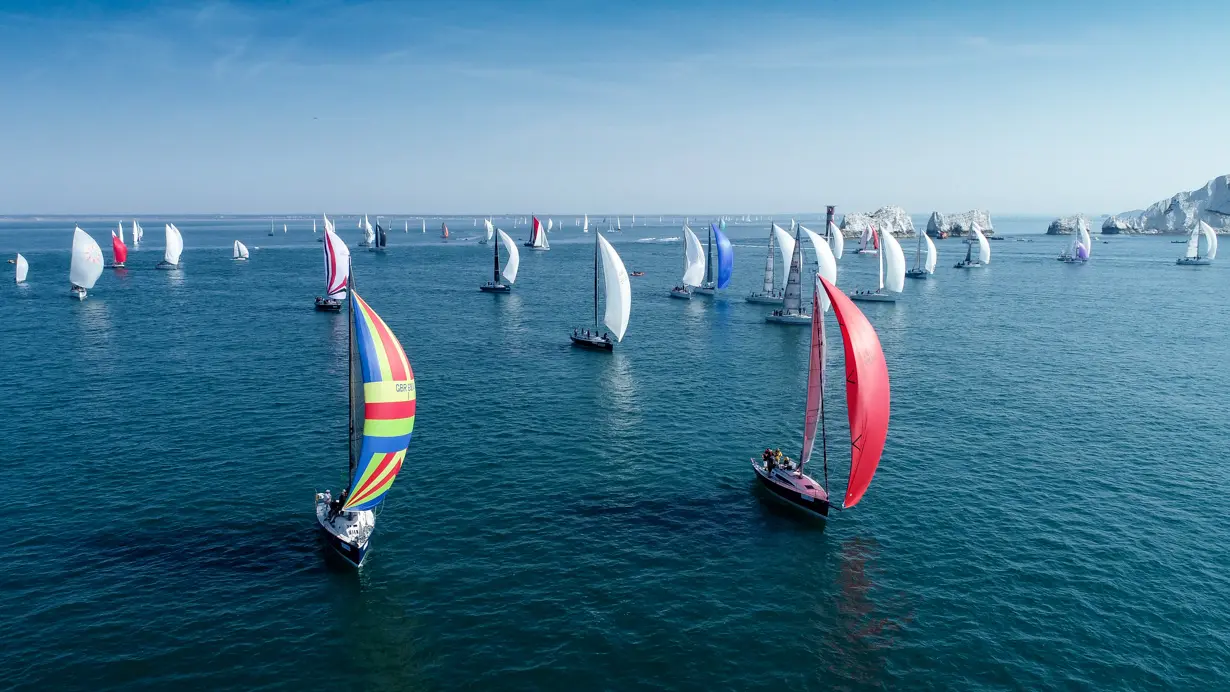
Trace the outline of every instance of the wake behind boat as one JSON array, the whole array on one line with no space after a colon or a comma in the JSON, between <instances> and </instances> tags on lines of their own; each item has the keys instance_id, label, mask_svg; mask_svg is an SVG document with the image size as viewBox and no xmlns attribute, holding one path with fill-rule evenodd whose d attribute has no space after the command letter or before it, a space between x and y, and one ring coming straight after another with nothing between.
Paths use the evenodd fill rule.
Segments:
<instances>
[{"instance_id":1,"label":"wake behind boat","mask_svg":"<svg viewBox=\"0 0 1230 692\"><path fill-rule=\"evenodd\" d=\"M854 304L832 284L817 275L813 297L809 361L802 450L797 462L781 455L780 449L764 451L759 462L752 460L753 470L761 485L776 498L813 516L827 518L830 507L828 488L827 445L824 422L824 393L827 346L820 296L822 292L832 303L842 333L846 366L846 397L849 419L851 450L850 472L841 509L851 508L860 501L871 482L883 452L888 430L890 391L887 367L876 331ZM822 484L806 474L806 467L814 453L817 431L820 435L824 477Z\"/></svg>"},{"instance_id":2,"label":"wake behind boat","mask_svg":"<svg viewBox=\"0 0 1230 692\"><path fill-rule=\"evenodd\" d=\"M416 409L415 379L407 357L397 338L379 316L354 290L353 279L350 283L349 319L348 380L350 394L348 448L350 483L335 500L330 490L315 494L315 511L318 524L326 544L352 566L360 568L366 556L376 521L375 509L383 503L404 461L414 426Z\"/></svg>"}]
</instances>

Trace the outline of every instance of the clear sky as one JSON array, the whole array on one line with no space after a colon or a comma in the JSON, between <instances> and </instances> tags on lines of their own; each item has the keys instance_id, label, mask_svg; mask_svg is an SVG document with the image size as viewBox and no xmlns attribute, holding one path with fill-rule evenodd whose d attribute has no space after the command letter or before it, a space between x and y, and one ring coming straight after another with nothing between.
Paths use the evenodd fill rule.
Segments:
<instances>
[{"instance_id":1,"label":"clear sky","mask_svg":"<svg viewBox=\"0 0 1230 692\"><path fill-rule=\"evenodd\" d=\"M1224 37L1230 6L1225 0L1145 3L1084 0L1012 2L860 1L603 2L346 2L66 3L53 0L0 5L0 213L528 212L759 213L817 210L832 202L844 213L897 203L913 213L988 208L994 213L1113 212L1140 207L1230 171L1230 93Z\"/></svg>"}]
</instances>

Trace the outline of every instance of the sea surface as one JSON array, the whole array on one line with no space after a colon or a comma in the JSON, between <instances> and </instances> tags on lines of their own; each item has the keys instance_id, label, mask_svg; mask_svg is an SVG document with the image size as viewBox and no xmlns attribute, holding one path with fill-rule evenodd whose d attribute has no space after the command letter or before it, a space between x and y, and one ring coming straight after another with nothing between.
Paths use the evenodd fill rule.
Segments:
<instances>
[{"instance_id":1,"label":"sea surface","mask_svg":"<svg viewBox=\"0 0 1230 692\"><path fill-rule=\"evenodd\" d=\"M593 237L570 226L551 235L550 252L524 251L512 295L481 295L492 261L469 217L452 221L453 240L394 227L387 254L353 251L358 291L401 338L417 376L418 416L406 464L383 509L367 562L357 574L328 560L316 535L311 493L346 483L346 316L315 313L311 302L323 289L321 250L303 216L270 238L267 219L186 219L182 270L157 272L164 234L153 218L126 271L107 270L82 304L66 296L71 221L0 223L0 253L24 252L31 266L28 286L0 283L0 422L8 541L0 565L0 686L7 689L718 690L1230 689L1230 338L1230 259L1200 269L1174 266L1183 248L1162 237L1096 237L1091 263L1080 267L1054 261L1069 239L1042 236L1047 219L1000 221L990 267L958 272L961 240L938 241L940 264L930 281L908 281L900 303L863 306L882 339L892 382L892 418L884 459L863 503L824 524L801 519L757 490L748 460L770 445L795 454L801 440L808 331L764 322L767 309L742 299L762 281L767 224L732 225L736 276L723 297L679 301L666 295L683 270L678 226L639 225L608 236L635 277L631 325L613 355L573 350L570 329L591 326ZM826 421L830 485L840 498L849 461L839 349L833 349ZM838 285L848 290L874 287L876 260L848 253L839 263ZM110 256L108 219L83 224ZM231 261L234 238L251 247L250 262ZM351 244L360 240L351 217L337 224Z\"/></svg>"}]
</instances>

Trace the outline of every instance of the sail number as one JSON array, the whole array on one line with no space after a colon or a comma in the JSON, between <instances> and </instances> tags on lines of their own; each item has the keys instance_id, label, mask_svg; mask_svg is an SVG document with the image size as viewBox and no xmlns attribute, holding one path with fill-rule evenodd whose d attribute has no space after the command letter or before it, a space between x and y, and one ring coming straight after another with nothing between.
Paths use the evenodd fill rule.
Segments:
<instances>
[{"instance_id":1,"label":"sail number","mask_svg":"<svg viewBox=\"0 0 1230 692\"><path fill-rule=\"evenodd\" d=\"M415 393L415 385L412 381L408 383L396 383L396 391L399 393Z\"/></svg>"}]
</instances>

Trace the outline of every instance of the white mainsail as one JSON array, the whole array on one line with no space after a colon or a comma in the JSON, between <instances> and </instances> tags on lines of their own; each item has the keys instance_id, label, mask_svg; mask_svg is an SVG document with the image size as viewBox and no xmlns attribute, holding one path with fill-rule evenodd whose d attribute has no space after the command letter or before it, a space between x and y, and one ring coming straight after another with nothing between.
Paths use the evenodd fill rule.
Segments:
<instances>
[{"instance_id":1,"label":"white mainsail","mask_svg":"<svg viewBox=\"0 0 1230 692\"><path fill-rule=\"evenodd\" d=\"M79 227L75 227L70 268L70 281L73 285L88 289L93 287L103 271L103 257L101 249L95 240Z\"/></svg>"},{"instance_id":2,"label":"white mainsail","mask_svg":"<svg viewBox=\"0 0 1230 692\"><path fill-rule=\"evenodd\" d=\"M486 236L486 241L489 242L493 239L494 231L494 227L490 219L484 219L485 230Z\"/></svg>"},{"instance_id":3,"label":"white mainsail","mask_svg":"<svg viewBox=\"0 0 1230 692\"><path fill-rule=\"evenodd\" d=\"M933 273L938 259L936 247L930 236L924 233L924 237L927 247L927 258L924 267L928 273Z\"/></svg>"},{"instance_id":4,"label":"white mainsail","mask_svg":"<svg viewBox=\"0 0 1230 692\"><path fill-rule=\"evenodd\" d=\"M631 301L630 281L625 267L618 254L608 241L601 234L597 234L603 269L605 309L603 319L604 324L611 329L616 341L621 341L629 322Z\"/></svg>"},{"instance_id":5,"label":"white mainsail","mask_svg":"<svg viewBox=\"0 0 1230 692\"><path fill-rule=\"evenodd\" d=\"M425 219L423 219L422 222L422 227L421 232L424 233L426 232L426 228Z\"/></svg>"},{"instance_id":6,"label":"white mainsail","mask_svg":"<svg viewBox=\"0 0 1230 692\"><path fill-rule=\"evenodd\" d=\"M842 232L833 222L828 222L828 230L832 253L836 259L840 259L844 251L844 238Z\"/></svg>"},{"instance_id":7,"label":"white mainsail","mask_svg":"<svg viewBox=\"0 0 1230 692\"><path fill-rule=\"evenodd\" d=\"M588 233L589 231L588 217L586 213L584 216L583 226L582 229L584 233Z\"/></svg>"},{"instance_id":8,"label":"white mainsail","mask_svg":"<svg viewBox=\"0 0 1230 692\"><path fill-rule=\"evenodd\" d=\"M1212 227L1204 221L1200 221L1198 225L1199 229L1203 232L1208 246L1208 250L1205 258L1209 260L1215 259L1218 245L1217 235Z\"/></svg>"},{"instance_id":9,"label":"white mainsail","mask_svg":"<svg viewBox=\"0 0 1230 692\"><path fill-rule=\"evenodd\" d=\"M178 265L183 249L183 242L182 235L177 227L173 224L167 223L165 229L166 241L166 245L164 253L164 260L167 264Z\"/></svg>"},{"instance_id":10,"label":"white mainsail","mask_svg":"<svg viewBox=\"0 0 1230 692\"><path fill-rule=\"evenodd\" d=\"M335 227L332 221L328 219L327 215L322 214L323 221L324 225L324 230L327 232L331 232L335 233Z\"/></svg>"},{"instance_id":11,"label":"white mainsail","mask_svg":"<svg viewBox=\"0 0 1230 692\"><path fill-rule=\"evenodd\" d=\"M239 240L235 240L233 246L233 259L249 259L249 252L247 247Z\"/></svg>"},{"instance_id":12,"label":"white mainsail","mask_svg":"<svg viewBox=\"0 0 1230 692\"><path fill-rule=\"evenodd\" d=\"M976 237L979 245L979 260L984 265L989 264L991 255L990 246L988 240L982 233L976 224L971 228Z\"/></svg>"},{"instance_id":13,"label":"white mainsail","mask_svg":"<svg viewBox=\"0 0 1230 692\"><path fill-rule=\"evenodd\" d=\"M118 236L121 243L125 243L124 232L124 228L121 220L118 224Z\"/></svg>"},{"instance_id":14,"label":"white mainsail","mask_svg":"<svg viewBox=\"0 0 1230 692\"><path fill-rule=\"evenodd\" d=\"M774 259L773 254L774 234L771 228L769 236L768 253L767 251L763 285L762 289L765 294L771 294L774 289Z\"/></svg>"},{"instance_id":15,"label":"white mainsail","mask_svg":"<svg viewBox=\"0 0 1230 692\"><path fill-rule=\"evenodd\" d=\"M548 232L551 231L554 225L553 218L548 217L548 223L547 221L546 229Z\"/></svg>"},{"instance_id":16,"label":"white mainsail","mask_svg":"<svg viewBox=\"0 0 1230 692\"><path fill-rule=\"evenodd\" d=\"M16 257L16 283L23 283L26 279L28 271L28 262L19 252Z\"/></svg>"},{"instance_id":17,"label":"white mainsail","mask_svg":"<svg viewBox=\"0 0 1230 692\"><path fill-rule=\"evenodd\" d=\"M501 270L501 275L508 284L513 284L517 275L519 264L519 252L514 242L509 235L501 229L496 231L500 242L507 254L507 258Z\"/></svg>"},{"instance_id":18,"label":"white mainsail","mask_svg":"<svg viewBox=\"0 0 1230 692\"><path fill-rule=\"evenodd\" d=\"M801 305L801 279L802 257L801 243L795 243L793 238L790 238L792 249L784 291L783 308L787 315L802 314Z\"/></svg>"},{"instance_id":19,"label":"white mainsail","mask_svg":"<svg viewBox=\"0 0 1230 692\"><path fill-rule=\"evenodd\" d=\"M350 252L343 240L327 226L323 244L326 275L326 293L328 298L338 300L345 298L350 266Z\"/></svg>"},{"instance_id":20,"label":"white mainsail","mask_svg":"<svg viewBox=\"0 0 1230 692\"><path fill-rule=\"evenodd\" d=\"M828 244L817 234L800 224L799 229L806 234L812 246L817 266L817 273L831 283L836 284L837 278L837 267L836 260ZM822 310L828 311L830 303L826 295L821 295Z\"/></svg>"},{"instance_id":21,"label":"white mainsail","mask_svg":"<svg viewBox=\"0 0 1230 692\"><path fill-rule=\"evenodd\" d=\"M794 238L777 224L772 224L772 230L781 254L783 267L789 267L795 250L795 245ZM787 276L783 273L783 286L787 280Z\"/></svg>"},{"instance_id":22,"label":"white mainsail","mask_svg":"<svg viewBox=\"0 0 1230 692\"><path fill-rule=\"evenodd\" d=\"M890 231L881 231L880 236L880 245L884 259L884 287L893 292L900 292L904 290L906 266L906 261L902 247Z\"/></svg>"},{"instance_id":23,"label":"white mainsail","mask_svg":"<svg viewBox=\"0 0 1230 692\"><path fill-rule=\"evenodd\" d=\"M684 224L683 229L685 240L685 269L681 281L682 285L686 286L697 287L702 285L706 267L706 259L704 249L696 235L688 226Z\"/></svg>"}]
</instances>

